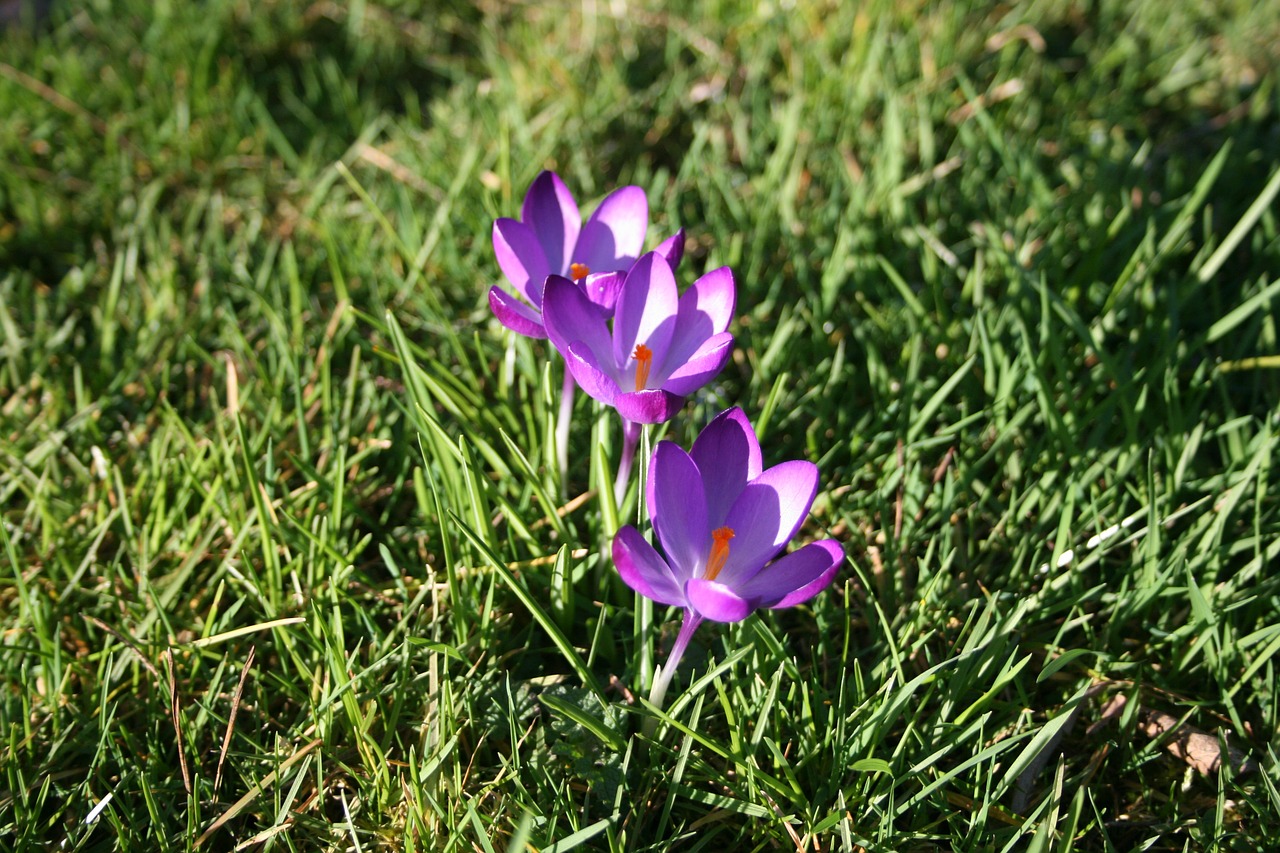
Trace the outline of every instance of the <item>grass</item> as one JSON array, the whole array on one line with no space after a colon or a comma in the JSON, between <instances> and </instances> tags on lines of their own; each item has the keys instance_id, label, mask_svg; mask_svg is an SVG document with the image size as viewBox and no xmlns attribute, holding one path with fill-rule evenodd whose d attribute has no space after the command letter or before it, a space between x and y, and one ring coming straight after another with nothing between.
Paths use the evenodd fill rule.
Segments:
<instances>
[{"instance_id":1,"label":"grass","mask_svg":"<svg viewBox=\"0 0 1280 853\"><path fill-rule=\"evenodd\" d=\"M654 4L90 2L63 5L44 29L0 33L0 720L0 845L8 849L503 850L1255 851L1280 842L1277 742L1280 510L1277 500L1277 83L1280 16L1264 4L962 4L710 3L695 19ZM740 284L736 354L718 381L654 435L687 443L717 410L741 404L760 431L766 459L809 458L822 468L822 487L803 539L839 537L850 561L835 587L805 607L700 630L661 713L636 701L675 635L679 615L638 602L600 552L617 525L637 518L635 492L617 509L608 498L620 437L609 414L579 399L568 479L559 482L551 436L560 373L544 346L503 332L483 298L498 274L488 234L541 168L554 168L586 200L630 182L647 189L657 235L684 224L692 238L681 281L728 263ZM1193 727L1209 736L1191 756L1178 744Z\"/></svg>"}]
</instances>

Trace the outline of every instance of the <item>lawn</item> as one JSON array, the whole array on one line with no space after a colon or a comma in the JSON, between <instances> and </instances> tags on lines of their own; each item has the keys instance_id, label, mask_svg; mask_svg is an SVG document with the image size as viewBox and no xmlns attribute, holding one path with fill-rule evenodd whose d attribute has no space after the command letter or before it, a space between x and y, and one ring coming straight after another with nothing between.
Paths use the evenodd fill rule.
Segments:
<instances>
[{"instance_id":1,"label":"lawn","mask_svg":"<svg viewBox=\"0 0 1280 853\"><path fill-rule=\"evenodd\" d=\"M677 11L652 2L61 0L45 23L0 31L0 845L13 850L865 851L1262 851L1280 849L1280 475L1271 464L1280 440L1280 5L1040 1L1021 4L721 0ZM557 171L587 211L620 185L643 187L650 207L649 246L682 225L689 235L679 285L727 264L736 278L735 349L724 370L670 421L644 431L637 474L662 438L686 448L717 412L740 405L759 434L765 465L805 458L821 471L817 499L795 545L836 538L848 558L832 586L806 604L698 629L661 709L644 700L682 618L623 585L609 552L621 524L650 528L638 476L619 506L611 493L623 437L613 410L578 394L563 477L554 439L564 363L548 343L510 333L492 315L486 292L502 279L490 234L544 168Z\"/></svg>"}]
</instances>

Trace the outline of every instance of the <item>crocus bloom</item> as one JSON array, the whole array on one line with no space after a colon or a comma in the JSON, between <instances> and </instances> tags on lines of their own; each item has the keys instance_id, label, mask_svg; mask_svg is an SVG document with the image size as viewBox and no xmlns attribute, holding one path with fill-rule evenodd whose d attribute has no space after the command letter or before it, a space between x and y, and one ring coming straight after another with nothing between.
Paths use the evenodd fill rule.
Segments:
<instances>
[{"instance_id":1,"label":"crocus bloom","mask_svg":"<svg viewBox=\"0 0 1280 853\"><path fill-rule=\"evenodd\" d=\"M670 657L654 684L651 700L658 706L691 636L702 621L732 622L742 620L759 608L785 608L807 601L830 585L844 560L842 546L835 540L821 540L779 557L806 518L815 496L819 477L816 465L802 460L784 462L762 471L759 441L741 409L733 407L717 416L703 430L688 453L672 442L660 441L652 457L648 482L648 510L665 558L632 526L621 527L614 540L611 553L623 581L635 591L657 602L685 609L685 619Z\"/></svg>"},{"instance_id":2,"label":"crocus bloom","mask_svg":"<svg viewBox=\"0 0 1280 853\"><path fill-rule=\"evenodd\" d=\"M558 275L579 283L604 315L611 315L621 275L635 262L643 248L648 220L648 203L644 192L639 186L624 186L606 196L584 225L577 204L557 174L544 170L532 183L524 200L520 220L500 218L493 224L493 245L500 268L513 287L526 299L527 304L496 285L489 292L490 305L499 321L517 333L536 338L547 337L541 314L543 285L548 275ZM685 235L682 229L657 248L675 266L683 255Z\"/></svg>"},{"instance_id":3,"label":"crocus bloom","mask_svg":"<svg viewBox=\"0 0 1280 853\"><path fill-rule=\"evenodd\" d=\"M640 424L660 423L672 418L682 405L686 396L711 381L723 367L731 351L733 338L727 331L735 306L734 280L728 266L713 270L696 281L683 295L679 295L671 266L663 256L654 251L640 258L626 274L619 288L612 329L585 291L564 277L548 276L543 293L543 317L549 338L562 354L573 377L588 395L617 409L625 421Z\"/></svg>"}]
</instances>

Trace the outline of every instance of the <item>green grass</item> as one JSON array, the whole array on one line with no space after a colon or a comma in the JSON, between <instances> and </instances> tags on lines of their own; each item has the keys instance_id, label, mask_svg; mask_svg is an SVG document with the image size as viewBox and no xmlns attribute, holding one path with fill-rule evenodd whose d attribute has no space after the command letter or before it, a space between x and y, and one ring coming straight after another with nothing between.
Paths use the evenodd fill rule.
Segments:
<instances>
[{"instance_id":1,"label":"green grass","mask_svg":"<svg viewBox=\"0 0 1280 853\"><path fill-rule=\"evenodd\" d=\"M997 11L954 4L710 3L696 19L650 4L89 2L65 3L38 37L21 28L0 35L0 848L47 849L450 850L1262 851L1279 845L1280 506L1276 494L1280 143L1280 14L1263 4L1031 3ZM636 519L635 491L616 511L606 503L620 440L615 417L579 398L568 479L560 483L550 439L561 369L542 344L512 337L492 319L483 294L499 277L488 234L542 168L555 168L588 204L626 182L648 191L656 235L683 224L692 236L681 282L728 263L739 281L738 351L718 381L654 436L688 442L717 410L740 404L760 430L767 461L806 457L820 465L823 485L802 539L839 537L851 559L834 588L804 607L699 630L651 739L640 695L674 637L679 614L641 605L600 552L617 524ZM1156 712L1225 740L1248 758L1201 775L1147 731Z\"/></svg>"}]
</instances>

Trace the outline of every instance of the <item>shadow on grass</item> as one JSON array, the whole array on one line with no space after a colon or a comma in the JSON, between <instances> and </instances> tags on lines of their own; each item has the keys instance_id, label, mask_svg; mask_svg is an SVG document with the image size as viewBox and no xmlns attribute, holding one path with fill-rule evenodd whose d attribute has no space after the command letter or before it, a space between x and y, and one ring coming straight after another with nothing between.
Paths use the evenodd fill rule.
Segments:
<instances>
[{"instance_id":1,"label":"shadow on grass","mask_svg":"<svg viewBox=\"0 0 1280 853\"><path fill-rule=\"evenodd\" d=\"M157 180L165 186L156 208L182 219L203 187L229 197L230 205L272 212L294 178L314 173L343 155L363 132L385 116L404 116L426 124L430 102L449 86L455 66L465 66L476 52L472 37L480 12L465 3L427 10L426 4L366 5L363 18L354 21L344 4L234 3L174 7L165 15L150 3L122 4L108 12L90 4L55 4L46 27L36 35L19 26L6 32L0 16L0 52L14 71L0 79L0 108L9 111L0 146L0 160L11 165L0 178L0 266L28 271L41 281L56 282L91 256L96 239L109 244L130 216L121 204ZM116 80L116 85L86 89L84 79Z\"/></svg>"}]
</instances>

